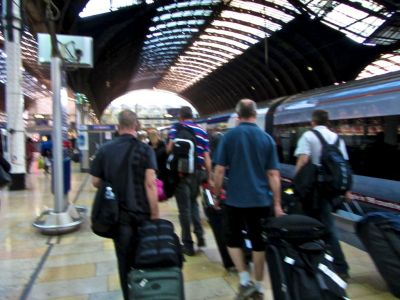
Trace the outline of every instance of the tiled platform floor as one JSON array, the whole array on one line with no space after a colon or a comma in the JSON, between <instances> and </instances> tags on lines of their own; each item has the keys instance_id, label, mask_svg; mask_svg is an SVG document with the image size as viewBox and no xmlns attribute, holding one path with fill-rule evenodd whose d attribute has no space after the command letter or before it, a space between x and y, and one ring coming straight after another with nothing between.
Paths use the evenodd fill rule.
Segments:
<instances>
[{"instance_id":1,"label":"tiled platform floor","mask_svg":"<svg viewBox=\"0 0 400 300\"><path fill-rule=\"evenodd\" d=\"M50 178L34 167L32 173L26 176L29 189L22 191L0 191L1 204L0 215L0 299L29 299L42 300L46 299L69 300L103 300L123 299L120 290L115 256L111 241L96 236L91 232L87 220L77 232L51 237L42 234L36 229L32 227L32 223L41 212L48 208L54 207L52 194L50 192ZM202 299L215 300L233 299L238 282L237 275L226 272L222 266L210 228L204 219L207 247L195 256L187 258L184 269L186 300L198 300ZM351 278L347 293L351 299L396 299L390 294L368 255L362 251L343 243L347 258L351 266ZM90 208L95 189L91 186L88 174L78 172L78 165L73 165L72 188L69 194L69 200ZM161 204L161 216L174 222L177 232L180 232L175 201L171 200ZM264 282L267 288L266 299L272 299L268 273Z\"/></svg>"}]
</instances>

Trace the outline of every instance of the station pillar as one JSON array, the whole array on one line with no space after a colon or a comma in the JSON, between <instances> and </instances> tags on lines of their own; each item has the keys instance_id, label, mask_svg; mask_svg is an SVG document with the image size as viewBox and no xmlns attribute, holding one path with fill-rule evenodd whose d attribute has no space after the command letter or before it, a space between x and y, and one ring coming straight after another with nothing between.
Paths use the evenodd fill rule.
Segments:
<instances>
[{"instance_id":1,"label":"station pillar","mask_svg":"<svg viewBox=\"0 0 400 300\"><path fill-rule=\"evenodd\" d=\"M25 189L25 175L26 171L25 154L25 134L23 118L24 98L23 99L22 86L23 81L22 74L21 51L20 41L22 29L21 10L21 5L20 0L3 0L3 10L2 14L4 27L6 62L7 83L6 84L6 98L7 130L8 134L7 141L7 145L3 145L5 158L11 163L11 170L12 182L10 186L10 190L20 190Z\"/></svg>"}]
</instances>

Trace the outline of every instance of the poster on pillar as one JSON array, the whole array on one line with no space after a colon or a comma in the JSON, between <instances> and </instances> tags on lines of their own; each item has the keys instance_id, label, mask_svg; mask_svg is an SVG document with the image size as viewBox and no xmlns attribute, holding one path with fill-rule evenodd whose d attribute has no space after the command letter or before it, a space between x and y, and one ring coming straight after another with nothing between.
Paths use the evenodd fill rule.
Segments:
<instances>
[{"instance_id":1,"label":"poster on pillar","mask_svg":"<svg viewBox=\"0 0 400 300\"><path fill-rule=\"evenodd\" d=\"M60 93L61 107L62 113L61 117L62 117L61 123L62 127L62 138L64 151L66 151L70 148L68 136L68 130L69 126L68 117L68 91L66 79L66 73L63 69L62 74L62 87Z\"/></svg>"}]
</instances>

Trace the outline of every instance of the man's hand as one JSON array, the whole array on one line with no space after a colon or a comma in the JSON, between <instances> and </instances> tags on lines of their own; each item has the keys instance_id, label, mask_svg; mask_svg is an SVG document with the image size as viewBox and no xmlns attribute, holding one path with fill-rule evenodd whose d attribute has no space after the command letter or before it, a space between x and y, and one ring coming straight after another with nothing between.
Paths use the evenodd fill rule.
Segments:
<instances>
[{"instance_id":1,"label":"man's hand","mask_svg":"<svg viewBox=\"0 0 400 300\"><path fill-rule=\"evenodd\" d=\"M274 211L275 217L279 217L287 214L283 211L283 210L280 204L278 205L274 205Z\"/></svg>"},{"instance_id":2,"label":"man's hand","mask_svg":"<svg viewBox=\"0 0 400 300\"><path fill-rule=\"evenodd\" d=\"M151 214L150 217L151 220L155 220L160 218L158 213L156 214Z\"/></svg>"},{"instance_id":3,"label":"man's hand","mask_svg":"<svg viewBox=\"0 0 400 300\"><path fill-rule=\"evenodd\" d=\"M345 196L344 194L345 200L349 203L351 203L353 198L353 195L351 191L346 191Z\"/></svg>"}]
</instances>

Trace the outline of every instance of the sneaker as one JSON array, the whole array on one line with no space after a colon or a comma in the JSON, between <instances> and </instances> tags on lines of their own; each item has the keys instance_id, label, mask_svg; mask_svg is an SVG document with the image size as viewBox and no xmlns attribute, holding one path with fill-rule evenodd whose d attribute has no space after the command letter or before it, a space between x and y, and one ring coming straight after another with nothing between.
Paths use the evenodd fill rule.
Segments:
<instances>
[{"instance_id":1,"label":"sneaker","mask_svg":"<svg viewBox=\"0 0 400 300\"><path fill-rule=\"evenodd\" d=\"M193 248L186 247L184 246L182 250L185 255L190 256L194 256L195 254L195 252Z\"/></svg>"},{"instance_id":2,"label":"sneaker","mask_svg":"<svg viewBox=\"0 0 400 300\"><path fill-rule=\"evenodd\" d=\"M202 239L199 239L197 243L198 247L205 247L206 245L204 238L200 238Z\"/></svg>"},{"instance_id":3,"label":"sneaker","mask_svg":"<svg viewBox=\"0 0 400 300\"><path fill-rule=\"evenodd\" d=\"M253 282L250 282L246 285L240 285L238 291L238 293L235 299L238 300L242 300L251 299L252 296L256 293L257 293L257 290Z\"/></svg>"},{"instance_id":4,"label":"sneaker","mask_svg":"<svg viewBox=\"0 0 400 300\"><path fill-rule=\"evenodd\" d=\"M257 293L254 293L251 299L254 300L263 300L264 298L264 294L260 292L255 292Z\"/></svg>"}]
</instances>

